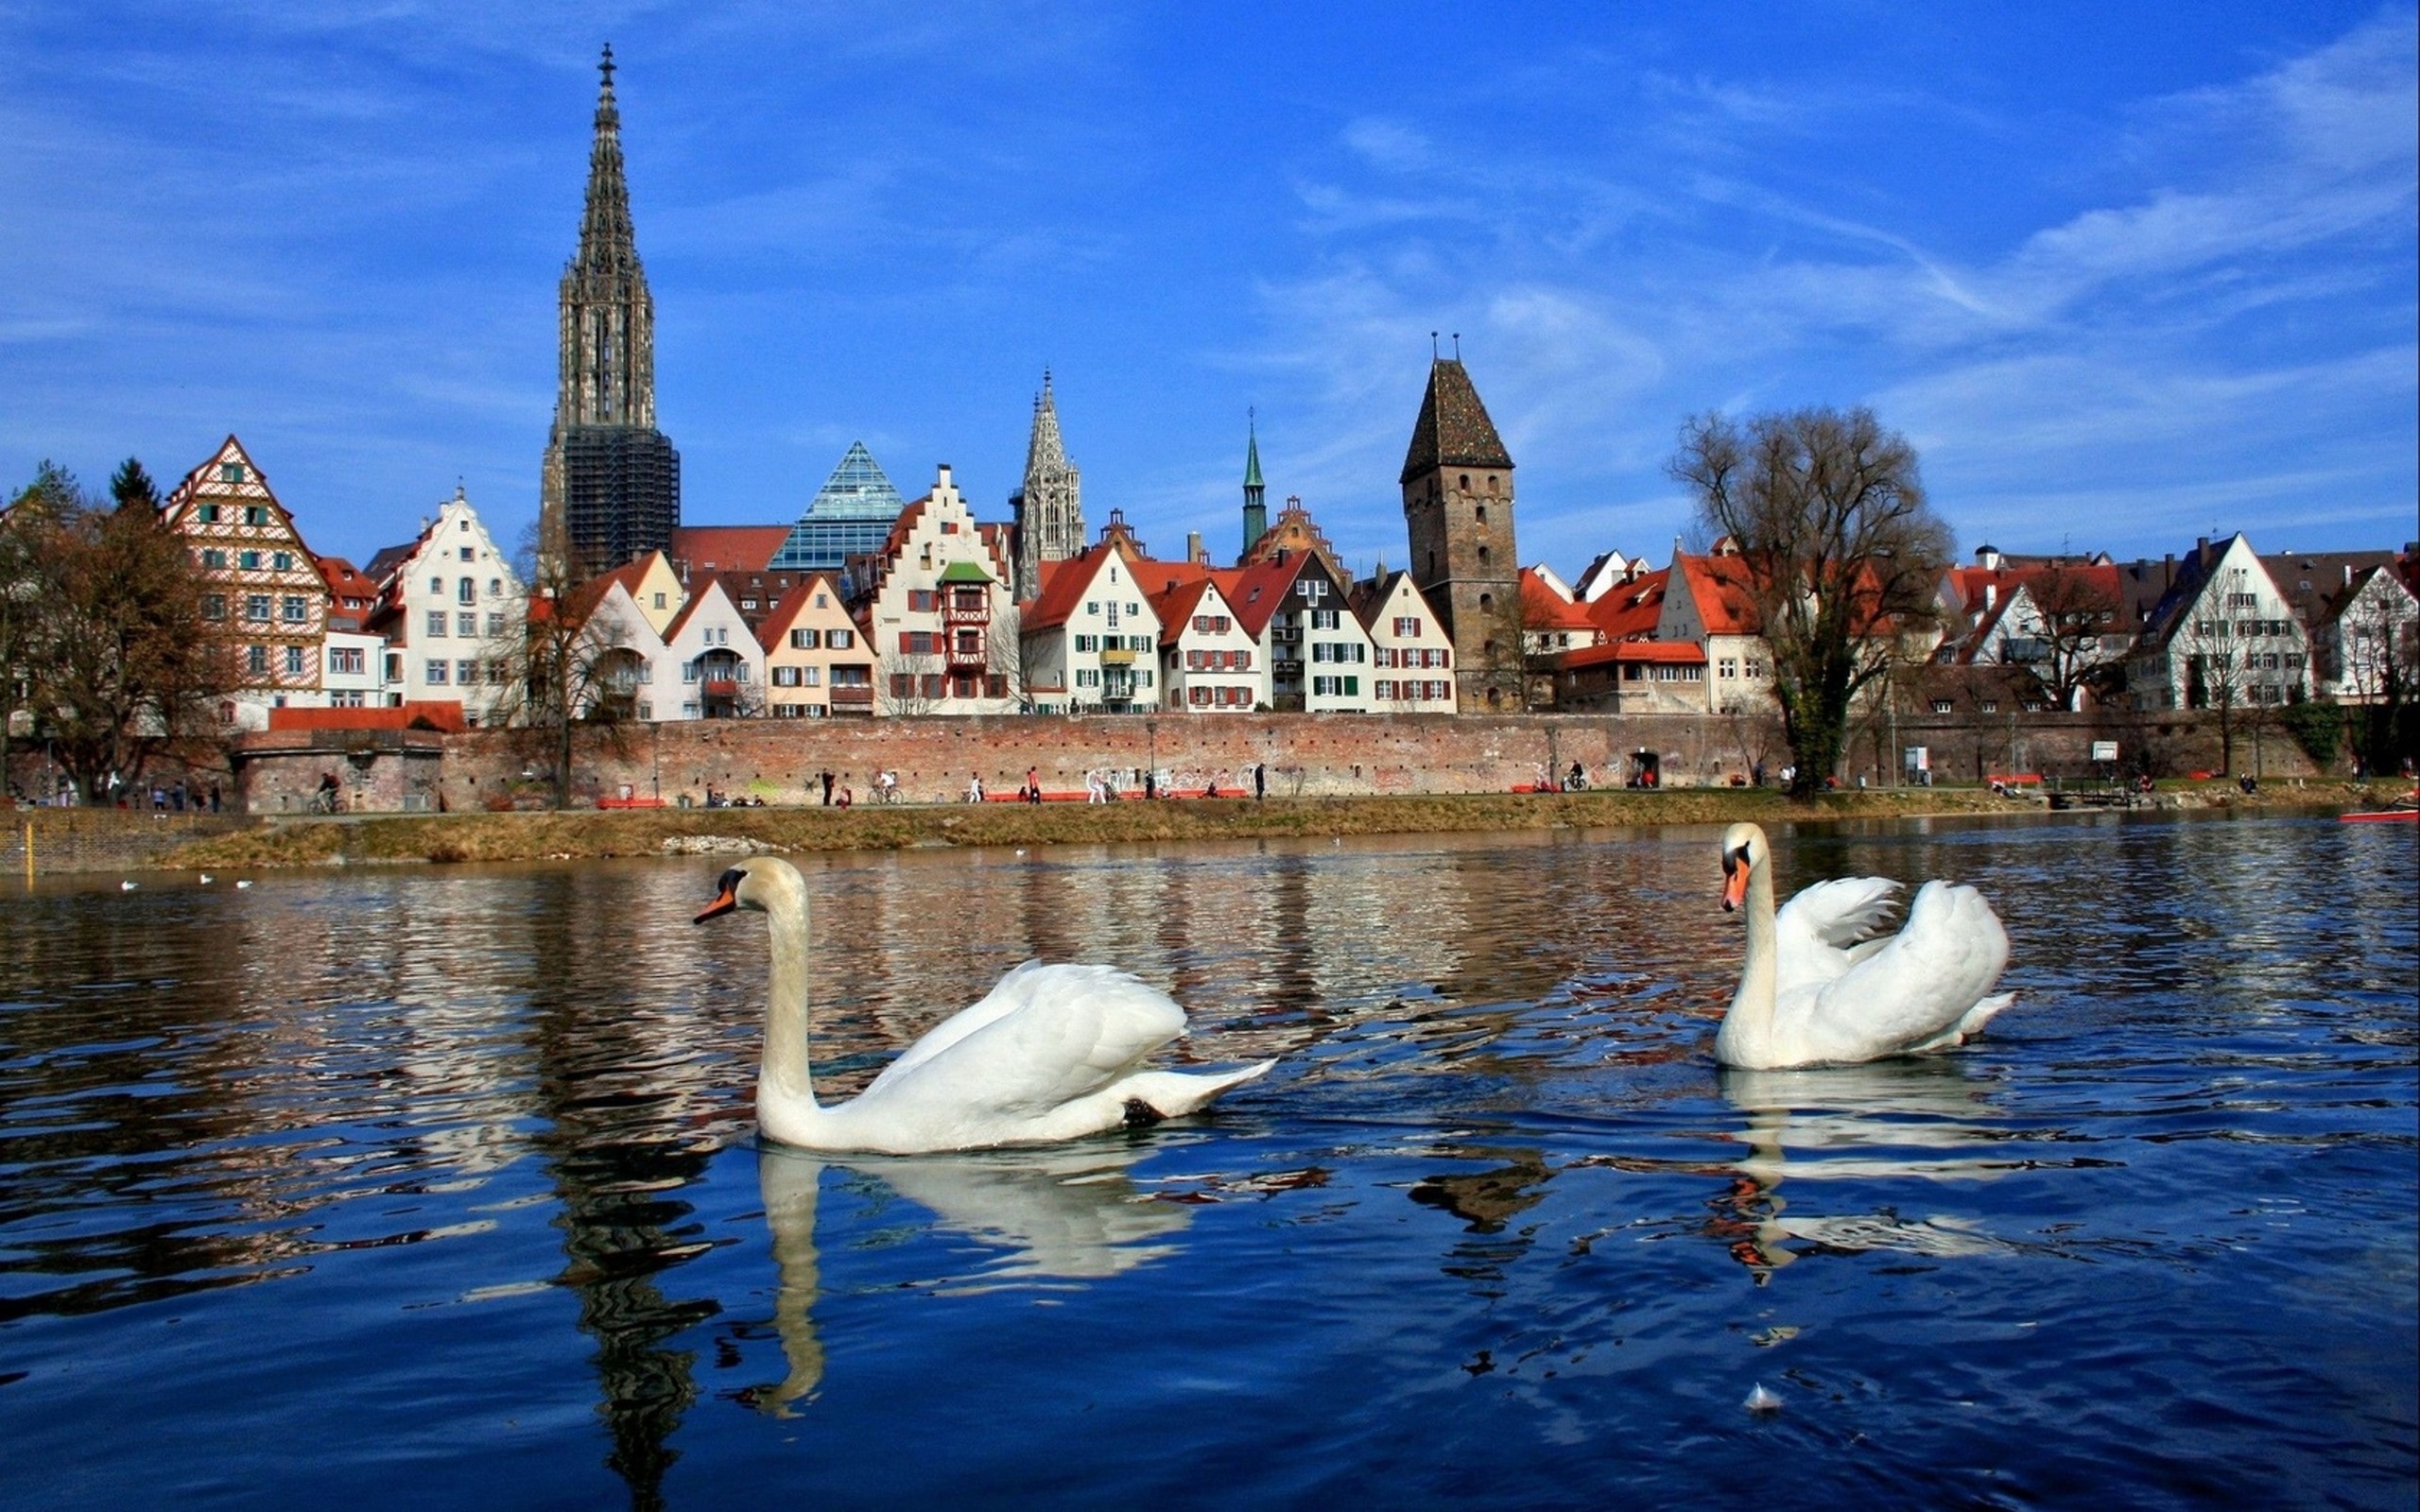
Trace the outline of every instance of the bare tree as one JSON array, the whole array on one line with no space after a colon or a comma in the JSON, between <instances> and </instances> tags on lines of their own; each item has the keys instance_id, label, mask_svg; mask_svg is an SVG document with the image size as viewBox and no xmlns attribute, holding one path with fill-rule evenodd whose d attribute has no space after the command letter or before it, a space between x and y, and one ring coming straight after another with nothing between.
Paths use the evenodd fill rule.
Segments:
<instances>
[{"instance_id":1,"label":"bare tree","mask_svg":"<svg viewBox=\"0 0 2420 1512\"><path fill-rule=\"evenodd\" d=\"M2116 597L2096 575L2066 563L2055 563L2033 575L2023 587L2040 619L2041 656L2035 665L2060 709L2075 708L2078 691L2096 682L2095 670L2106 663L2100 641L2119 607Z\"/></svg>"},{"instance_id":2,"label":"bare tree","mask_svg":"<svg viewBox=\"0 0 2420 1512\"><path fill-rule=\"evenodd\" d=\"M2184 683L2184 706L2215 714L2221 741L2221 772L2233 772L2235 743L2243 730L2243 717L2252 704L2252 681L2248 658L2229 633L2229 621L2204 617L2180 625L2170 641L2169 655L2181 660Z\"/></svg>"},{"instance_id":3,"label":"bare tree","mask_svg":"<svg viewBox=\"0 0 2420 1512\"><path fill-rule=\"evenodd\" d=\"M1028 713L1032 710L1031 671L1022 640L1019 616L1012 606L987 627L985 650L987 673L1001 679L1009 696L1016 701L1020 713Z\"/></svg>"},{"instance_id":4,"label":"bare tree","mask_svg":"<svg viewBox=\"0 0 2420 1512\"><path fill-rule=\"evenodd\" d=\"M86 496L67 472L44 462L34 484L13 500L7 512L7 628L0 632L26 709L81 797L98 798L112 776L135 782L151 760L171 750L197 757L218 743L217 701L240 682L232 645L204 614L204 583L192 553L147 507L111 507Z\"/></svg>"},{"instance_id":5,"label":"bare tree","mask_svg":"<svg viewBox=\"0 0 2420 1512\"><path fill-rule=\"evenodd\" d=\"M935 685L943 669L939 655L909 652L901 647L898 635L892 635L889 647L876 652L876 691L885 715L904 717L931 713L940 697Z\"/></svg>"},{"instance_id":6,"label":"bare tree","mask_svg":"<svg viewBox=\"0 0 2420 1512\"><path fill-rule=\"evenodd\" d=\"M2390 584L2374 584L2339 616L2328 649L2344 699L2350 704L2348 724L2365 772L2392 772L2420 743L2420 607Z\"/></svg>"},{"instance_id":7,"label":"bare tree","mask_svg":"<svg viewBox=\"0 0 2420 1512\"><path fill-rule=\"evenodd\" d=\"M485 646L489 666L500 671L504 692L491 710L490 721L516 729L516 743L532 760L544 759L550 771L554 804L559 809L570 806L575 757L575 733L583 727L606 730L618 751L624 728L635 718L645 666L631 627L605 608L609 600L600 582L575 583L566 557L539 549L534 524L523 541L515 567L533 587L524 620Z\"/></svg>"},{"instance_id":8,"label":"bare tree","mask_svg":"<svg viewBox=\"0 0 2420 1512\"><path fill-rule=\"evenodd\" d=\"M1837 770L1846 740L1850 707L1862 689L1884 676L1938 611L1934 588L1950 554L1949 531L1926 502L1914 450L1901 436L1883 429L1870 410L1808 409L1753 417L1742 424L1714 414L1687 421L1668 471L1696 494L1702 524L1736 543L1744 560L1758 628L1772 655L1772 687L1795 766L1792 794L1812 795Z\"/></svg>"}]
</instances>

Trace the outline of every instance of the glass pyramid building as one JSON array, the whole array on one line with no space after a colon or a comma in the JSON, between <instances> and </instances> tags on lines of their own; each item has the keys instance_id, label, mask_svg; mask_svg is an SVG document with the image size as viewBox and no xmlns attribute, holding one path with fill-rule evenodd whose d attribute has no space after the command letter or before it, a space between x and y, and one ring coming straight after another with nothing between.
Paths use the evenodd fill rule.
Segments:
<instances>
[{"instance_id":1,"label":"glass pyramid building","mask_svg":"<svg viewBox=\"0 0 2420 1512\"><path fill-rule=\"evenodd\" d=\"M770 562L768 570L840 570L849 556L879 551L907 503L860 440L853 444L812 500Z\"/></svg>"}]
</instances>

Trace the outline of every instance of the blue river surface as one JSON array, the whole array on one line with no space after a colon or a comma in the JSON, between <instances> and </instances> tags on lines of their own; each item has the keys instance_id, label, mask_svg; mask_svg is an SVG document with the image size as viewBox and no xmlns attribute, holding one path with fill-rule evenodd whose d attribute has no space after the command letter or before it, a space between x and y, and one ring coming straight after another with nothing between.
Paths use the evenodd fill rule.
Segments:
<instances>
[{"instance_id":1,"label":"blue river surface","mask_svg":"<svg viewBox=\"0 0 2420 1512\"><path fill-rule=\"evenodd\" d=\"M1173 992L1193 1019L1176 1062L1280 1061L1207 1115L1047 1149L909 1159L815 1158L757 1145L752 1107L766 994L766 919L749 912L693 928L724 859L347 870L9 884L0 916L0 1507L793 1507L2401 1506L2420 1497L2420 851L2408 825L2109 815L1777 827L1780 889L1852 873L1974 883L2008 924L2015 1003L1979 1043L1945 1056L1821 1072L1723 1074L1711 1050L1741 954L1710 828L804 858L815 922L816 1078L826 1100L855 1092L897 1050L1026 957L1112 961Z\"/></svg>"}]
</instances>

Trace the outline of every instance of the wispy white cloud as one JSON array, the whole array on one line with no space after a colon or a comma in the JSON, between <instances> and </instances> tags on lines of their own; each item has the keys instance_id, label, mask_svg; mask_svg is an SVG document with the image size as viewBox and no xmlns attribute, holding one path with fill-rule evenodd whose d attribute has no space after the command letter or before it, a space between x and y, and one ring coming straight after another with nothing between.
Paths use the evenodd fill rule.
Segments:
<instances>
[{"instance_id":1,"label":"wispy white cloud","mask_svg":"<svg viewBox=\"0 0 2420 1512\"><path fill-rule=\"evenodd\" d=\"M1473 344L1472 369L1524 468L1524 557L1583 560L1641 514L1639 502L1672 503L1659 468L1681 415L1708 408L1866 402L1926 443L1936 497L1957 524L1966 514L2008 543L2083 531L2126 550L2221 504L2253 519L2310 521L2320 493L2330 516L2400 541L2411 515L2414 186L2412 22L2394 14L2252 77L2141 105L2068 147L2132 164L2092 176L2098 194L1977 255L1935 249L1882 199L1851 213L1742 154L1720 173L1681 167L1649 241L1571 254L1547 231L1570 201L1634 202L1655 195L1655 169L1573 168L1553 154L1484 158L1445 141L1397 153L1388 134L1357 124L1306 229L1323 242L1328 264L1314 275L1268 284L1269 367L1316 376L1305 395L1334 438L1320 465L1335 477L1374 477L1409 422L1404 400L1365 381L1374 366L1400 372L1404 328L1458 322ZM1698 132L1794 133L1824 152L1828 99L1800 109L1786 90L1653 77L1648 90ZM1379 541L1398 526L1374 506L1339 536ZM1412 276L1396 273L1391 243L1410 234L1428 251ZM1341 164L1354 160L1383 171L1361 184ZM2368 507L2342 507L2344 490L2368 491ZM1414 214L1431 201L1464 212Z\"/></svg>"}]
</instances>

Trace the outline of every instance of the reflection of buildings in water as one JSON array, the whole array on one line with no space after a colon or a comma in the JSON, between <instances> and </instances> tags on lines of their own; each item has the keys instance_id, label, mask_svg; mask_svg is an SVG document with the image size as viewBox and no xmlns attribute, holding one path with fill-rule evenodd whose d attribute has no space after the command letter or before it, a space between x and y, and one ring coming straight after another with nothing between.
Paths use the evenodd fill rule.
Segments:
<instances>
[{"instance_id":1,"label":"reflection of buildings in water","mask_svg":"<svg viewBox=\"0 0 2420 1512\"><path fill-rule=\"evenodd\" d=\"M1504 1234L1510 1220L1539 1203L1554 1172L1538 1149L1473 1148L1450 1152L1471 1160L1500 1159L1508 1163L1486 1170L1424 1177L1407 1194L1417 1204L1444 1211L1464 1221L1465 1236L1455 1243L1441 1266L1443 1274L1476 1283L1483 1293L1500 1287L1509 1269L1530 1247L1531 1234L1526 1228Z\"/></svg>"},{"instance_id":2,"label":"reflection of buildings in water","mask_svg":"<svg viewBox=\"0 0 2420 1512\"><path fill-rule=\"evenodd\" d=\"M1192 1221L1185 1206L1151 1200L1136 1191L1129 1171L1145 1151L1145 1144L1094 1141L1066 1145L907 1158L820 1156L769 1146L759 1150L759 1173L778 1277L773 1322L788 1366L785 1381L747 1394L758 1406L780 1414L817 1388L825 1373L825 1354L813 1316L821 1280L815 1229L821 1177L827 1165L863 1177L930 1213L934 1231L960 1236L980 1246L985 1255L971 1274L933 1278L947 1294L1050 1280L1087 1281L1107 1279L1174 1252L1173 1238Z\"/></svg>"},{"instance_id":3,"label":"reflection of buildings in water","mask_svg":"<svg viewBox=\"0 0 2420 1512\"><path fill-rule=\"evenodd\" d=\"M1779 1192L1786 1176L1801 1181L1877 1179L1982 1180L2025 1162L2006 1155L1976 1153L2004 1145L2008 1135L1987 1099L1988 1086L1966 1076L1956 1062L1938 1058L1797 1071L1720 1073L1721 1091L1747 1117L1743 1140L1750 1152L1734 1164L1726 1192L1712 1203L1719 1215L1709 1228L1762 1283L1771 1273L1806 1254L1893 1250L1942 1257L1989 1253L2010 1247L1964 1220L1946 1217L1905 1219L1891 1210L1830 1216L1790 1213Z\"/></svg>"}]
</instances>

